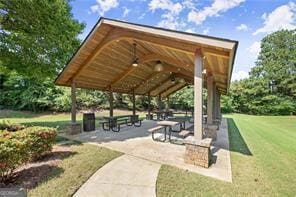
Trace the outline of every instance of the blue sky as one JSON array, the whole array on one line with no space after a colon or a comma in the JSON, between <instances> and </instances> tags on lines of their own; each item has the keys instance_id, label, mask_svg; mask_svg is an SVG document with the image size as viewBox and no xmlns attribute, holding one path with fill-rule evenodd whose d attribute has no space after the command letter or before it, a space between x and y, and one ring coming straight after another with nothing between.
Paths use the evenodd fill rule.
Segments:
<instances>
[{"instance_id":1,"label":"blue sky","mask_svg":"<svg viewBox=\"0 0 296 197\"><path fill-rule=\"evenodd\" d=\"M268 34L281 29L292 29L296 28L296 0L186 0L182 1L174 0L71 0L73 17L86 25L85 31L79 37L83 40L101 16L137 23L196 33L232 39L239 41L239 46L237 54L232 78L233 80L247 77L251 67L255 64L256 58L260 50L260 42L262 38Z\"/></svg>"}]
</instances>

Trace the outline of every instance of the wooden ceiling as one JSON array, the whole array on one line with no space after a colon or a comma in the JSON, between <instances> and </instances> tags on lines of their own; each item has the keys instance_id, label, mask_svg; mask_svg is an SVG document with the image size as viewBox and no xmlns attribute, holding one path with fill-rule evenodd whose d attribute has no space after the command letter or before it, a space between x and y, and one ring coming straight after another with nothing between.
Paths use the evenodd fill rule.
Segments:
<instances>
[{"instance_id":1,"label":"wooden ceiling","mask_svg":"<svg viewBox=\"0 0 296 197\"><path fill-rule=\"evenodd\" d=\"M213 75L218 90L222 93L226 93L229 86L230 80L237 42L204 36L188 34L150 27L133 24L109 19L101 19L58 77L55 82L58 85L67 86L71 86L72 81L76 83L76 87L100 90L105 91L112 89L112 91L122 93L132 93L134 89L136 94L143 95L150 93L151 96L156 96L160 94L165 97L171 94L189 84L193 84L194 61L194 53L197 48L201 48L203 53L203 64L207 74L203 76L205 80L208 75ZM139 64L136 68L132 66L133 58L133 43L137 46L137 56L139 59ZM160 61L165 69L159 72L154 71L154 66Z\"/></svg>"}]
</instances>

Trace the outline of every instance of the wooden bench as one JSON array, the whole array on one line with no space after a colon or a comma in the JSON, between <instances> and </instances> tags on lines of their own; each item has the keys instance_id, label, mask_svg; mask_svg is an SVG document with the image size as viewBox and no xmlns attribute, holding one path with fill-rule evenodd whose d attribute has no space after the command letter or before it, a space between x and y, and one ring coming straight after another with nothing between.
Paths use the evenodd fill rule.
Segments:
<instances>
[{"instance_id":1,"label":"wooden bench","mask_svg":"<svg viewBox=\"0 0 296 197\"><path fill-rule=\"evenodd\" d=\"M164 126L158 126L151 128L147 130L149 133L152 133L152 139L156 141L162 141L162 142L166 141L166 130ZM161 131L163 128L165 132L165 136L164 140L156 140L154 137L154 133Z\"/></svg>"},{"instance_id":2,"label":"wooden bench","mask_svg":"<svg viewBox=\"0 0 296 197\"><path fill-rule=\"evenodd\" d=\"M193 125L189 127L185 130L181 130L183 131L179 132L179 136L183 137L184 138L188 137L188 136L193 134L194 132L194 125Z\"/></svg>"}]
</instances>

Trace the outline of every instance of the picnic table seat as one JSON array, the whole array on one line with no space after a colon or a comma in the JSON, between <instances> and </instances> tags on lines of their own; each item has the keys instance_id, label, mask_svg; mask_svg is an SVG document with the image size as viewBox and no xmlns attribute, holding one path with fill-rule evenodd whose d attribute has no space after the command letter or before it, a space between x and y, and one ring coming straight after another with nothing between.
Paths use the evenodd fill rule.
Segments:
<instances>
[{"instance_id":1,"label":"picnic table seat","mask_svg":"<svg viewBox=\"0 0 296 197\"><path fill-rule=\"evenodd\" d=\"M138 115L135 115L131 117L132 121L131 119L132 124L136 127L140 127L142 124L142 119L140 119Z\"/></svg>"},{"instance_id":2,"label":"picnic table seat","mask_svg":"<svg viewBox=\"0 0 296 197\"><path fill-rule=\"evenodd\" d=\"M177 134L180 134L178 135L184 138L186 138L188 136L193 134L194 132L194 125L193 125L189 127L184 130L183 130Z\"/></svg>"},{"instance_id":3,"label":"picnic table seat","mask_svg":"<svg viewBox=\"0 0 296 197\"><path fill-rule=\"evenodd\" d=\"M110 122L108 121L104 121L102 122L98 122L103 125L102 126L103 130L108 131L110 131ZM107 128L106 126L107 124Z\"/></svg>"},{"instance_id":4,"label":"picnic table seat","mask_svg":"<svg viewBox=\"0 0 296 197\"><path fill-rule=\"evenodd\" d=\"M119 126L126 124L124 125L128 125L129 122L132 122L128 119L130 118L123 117L121 118L115 119L112 121L108 120L110 121L103 121L99 123L103 125L102 126L103 130L108 131L113 130L111 131L118 132L119 132L121 127Z\"/></svg>"},{"instance_id":5,"label":"picnic table seat","mask_svg":"<svg viewBox=\"0 0 296 197\"><path fill-rule=\"evenodd\" d=\"M121 124L122 125L132 126L128 123L132 123L131 122L129 118L118 118L120 119L116 119L116 120L113 127L111 127L111 130L115 132L119 132L121 128Z\"/></svg>"},{"instance_id":6,"label":"picnic table seat","mask_svg":"<svg viewBox=\"0 0 296 197\"><path fill-rule=\"evenodd\" d=\"M158 132L164 129L165 131L165 137L163 141L167 140L166 139L166 130L164 126L157 126L152 128L151 128L147 130L149 133L152 133L152 139L155 140L156 140L154 137L154 133Z\"/></svg>"}]
</instances>

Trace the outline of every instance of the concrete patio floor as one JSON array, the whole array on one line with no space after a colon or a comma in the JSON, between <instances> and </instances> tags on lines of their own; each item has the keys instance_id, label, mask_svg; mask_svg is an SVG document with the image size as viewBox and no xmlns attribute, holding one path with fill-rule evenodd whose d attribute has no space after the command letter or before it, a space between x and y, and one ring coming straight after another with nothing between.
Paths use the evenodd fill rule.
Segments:
<instances>
[{"instance_id":1,"label":"concrete patio floor","mask_svg":"<svg viewBox=\"0 0 296 197\"><path fill-rule=\"evenodd\" d=\"M76 140L90 143L125 153L125 154L151 161L161 164L165 164L178 167L179 168L214 178L225 181L232 182L232 178L230 157L227 124L226 119L223 119L219 130L217 134L217 140L211 148L213 156L213 161L214 161L208 169L184 163L183 156L185 152L185 146L166 142L165 143L152 140L151 135L147 130L157 125L157 121L144 121L141 127L126 126L122 128L120 132L104 131L100 128L98 130L91 132L84 132L78 135L72 136L65 136L67 137ZM190 123L186 122L186 126L188 127Z\"/></svg>"}]
</instances>

